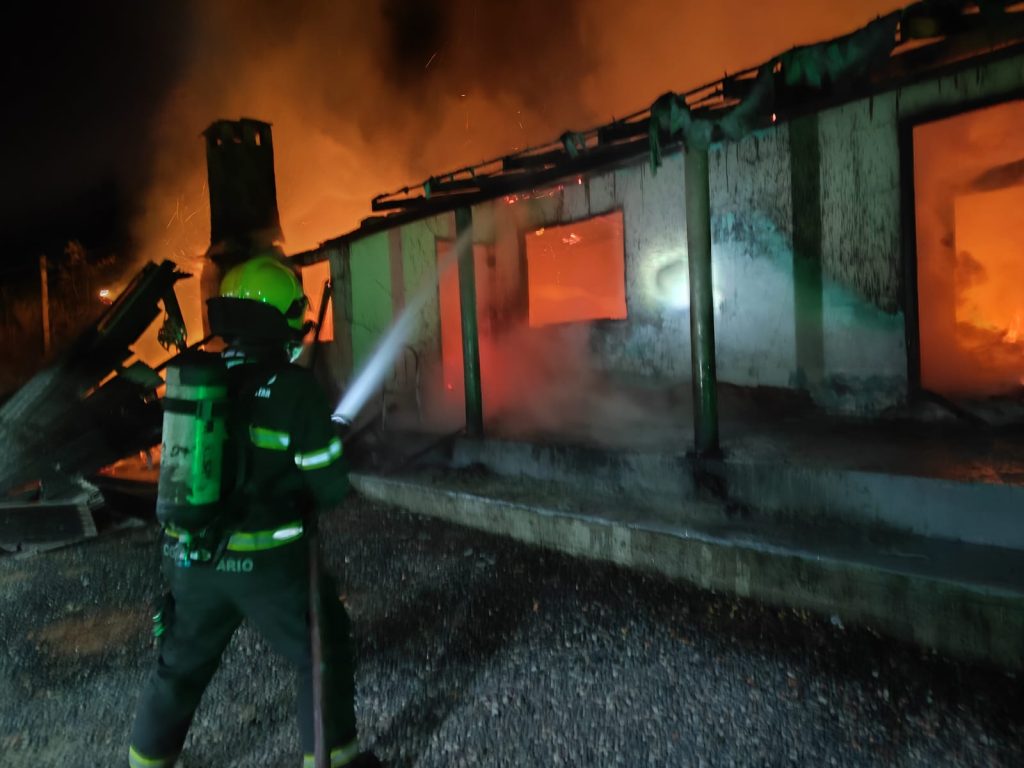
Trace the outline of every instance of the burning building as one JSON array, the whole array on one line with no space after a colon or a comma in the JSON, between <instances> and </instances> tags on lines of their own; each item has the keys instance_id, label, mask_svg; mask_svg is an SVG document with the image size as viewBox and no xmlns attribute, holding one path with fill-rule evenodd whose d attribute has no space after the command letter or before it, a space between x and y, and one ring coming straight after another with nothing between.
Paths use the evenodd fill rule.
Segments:
<instances>
[{"instance_id":1,"label":"burning building","mask_svg":"<svg viewBox=\"0 0 1024 768\"><path fill-rule=\"evenodd\" d=\"M789 525L822 531L814 547L817 558L834 556L832 541L848 525L987 549L994 564L1024 547L1017 520L1016 445L982 485L962 432L940 445L922 442L922 415L976 428L997 401L1014 414L1024 382L1024 221L1017 212L1023 199L1024 9L1019 4L918 3L836 40L786 51L762 65L682 94L666 94L645 111L591 130L566 133L550 144L445 174L373 199L374 215L355 230L293 257L307 268L330 264L336 336L324 356L339 391L352 382L398 317L416 315L379 389L389 425L437 433L466 428L452 460L538 481L554 479L625 499L631 486L669 499L673 525L701 525L698 500L709 494L730 509L744 509L776 539ZM701 584L750 592L750 573L729 560L729 576L666 565ZM921 616L911 635L948 648L991 643L993 639L944 639L943 627ZM520 525L463 511L451 512L459 521L523 532ZM418 509L418 497L368 481L363 488ZM830 604L804 584L784 599L807 605ZM875 618L891 607L881 598L845 608ZM573 552L602 547L588 536L587 543L560 541ZM629 563L629 545L603 555ZM775 585L760 592L778 598L789 588Z\"/></svg>"},{"instance_id":2,"label":"burning building","mask_svg":"<svg viewBox=\"0 0 1024 768\"><path fill-rule=\"evenodd\" d=\"M1024 5L926 2L883 17L845 37L787 51L759 65L683 94L669 93L634 115L373 198L375 215L350 232L294 256L318 315L330 297L334 324L320 336L320 371L340 396L339 415L348 419L370 398L384 432L409 443L457 434L444 458L450 466L484 465L519 486L488 486L506 502L484 515L471 511L483 496L433 478L393 484L379 475L355 477L361 491L423 511L433 498L447 517L568 550L659 570L708 586L878 622L936 647L1019 664L1024 632L1024 589L1016 567L1024 536L1018 522L1024 453L1011 432L986 431L985 419L1016 422L1024 374L1024 281L1017 280L1024 229L1017 205L1023 200ZM281 241L269 124L246 120L214 123L206 132L212 239L203 271L208 296L217 273L250 247ZM530 500L521 478L555 487ZM978 618L951 631L947 619L955 611ZM152 321L159 283L138 319ZM168 263L161 278L173 284L179 277Z\"/></svg>"},{"instance_id":3,"label":"burning building","mask_svg":"<svg viewBox=\"0 0 1024 768\"><path fill-rule=\"evenodd\" d=\"M850 37L787 52L760 67L658 102L644 113L582 133L568 133L554 144L429 179L415 190L376 197L373 208L386 215L365 220L360 228L297 257L305 265L330 260L337 275L335 305L346 328L338 371L345 378L365 360L376 339L422 282L437 286L411 344L422 367L421 386L457 397L464 389L457 271L438 270L458 236L457 211L469 212L477 313L485 422L519 397L500 391L512 374L503 369L497 341L521 333L559 345L577 343L594 371L662 382L686 381L691 373L688 215L710 219L714 345L718 381L742 387L771 387L805 392L826 412L873 416L927 391L952 399L1017 394L1024 372L1020 338L1024 292L1016 278L1022 226L1015 213L1024 183L1019 39L1022 13L1010 6L994 22L988 12L932 16L926 3L883 18ZM707 131L710 211L694 211L687 203L684 165Z\"/></svg>"}]
</instances>

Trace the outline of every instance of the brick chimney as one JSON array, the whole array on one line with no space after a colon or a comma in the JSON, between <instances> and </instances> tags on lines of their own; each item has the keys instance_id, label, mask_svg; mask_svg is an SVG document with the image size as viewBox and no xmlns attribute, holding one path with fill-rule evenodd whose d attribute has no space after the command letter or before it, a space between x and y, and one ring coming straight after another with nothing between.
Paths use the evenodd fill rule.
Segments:
<instances>
[{"instance_id":1,"label":"brick chimney","mask_svg":"<svg viewBox=\"0 0 1024 768\"><path fill-rule=\"evenodd\" d=\"M283 239L277 204L271 124L253 119L243 118L237 121L217 120L202 133L205 138L211 218L211 240L202 275L202 289L204 325L208 333L204 300L218 294L220 280L225 272L248 257L255 249L272 248Z\"/></svg>"}]
</instances>

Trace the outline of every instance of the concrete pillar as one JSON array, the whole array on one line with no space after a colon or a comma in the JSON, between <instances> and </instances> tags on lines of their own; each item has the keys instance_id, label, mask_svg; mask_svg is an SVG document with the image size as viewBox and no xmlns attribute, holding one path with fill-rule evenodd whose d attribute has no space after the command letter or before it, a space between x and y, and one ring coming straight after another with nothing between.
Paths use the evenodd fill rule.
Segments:
<instances>
[{"instance_id":1,"label":"concrete pillar","mask_svg":"<svg viewBox=\"0 0 1024 768\"><path fill-rule=\"evenodd\" d=\"M817 114L794 119L788 126L791 162L792 217L793 237L793 274L797 373L800 385L813 394L819 389L825 376L824 346L822 254L823 249L821 203L819 130Z\"/></svg>"},{"instance_id":2,"label":"concrete pillar","mask_svg":"<svg viewBox=\"0 0 1024 768\"><path fill-rule=\"evenodd\" d=\"M475 268L473 249L473 226L471 209L463 207L455 210L456 236L463 350L466 420L467 434L472 437L483 437L483 423L476 292Z\"/></svg>"},{"instance_id":3,"label":"concrete pillar","mask_svg":"<svg viewBox=\"0 0 1024 768\"><path fill-rule=\"evenodd\" d=\"M690 319L695 453L699 455L713 455L719 451L719 437L711 250L709 163L707 148L691 147L685 152L684 169L690 300Z\"/></svg>"}]
</instances>

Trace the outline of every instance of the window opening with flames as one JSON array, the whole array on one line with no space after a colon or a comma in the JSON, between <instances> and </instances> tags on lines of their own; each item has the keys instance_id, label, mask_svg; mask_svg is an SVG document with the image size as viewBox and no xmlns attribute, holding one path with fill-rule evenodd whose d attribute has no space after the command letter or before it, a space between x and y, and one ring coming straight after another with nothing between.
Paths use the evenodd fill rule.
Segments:
<instances>
[{"instance_id":1,"label":"window opening with flames","mask_svg":"<svg viewBox=\"0 0 1024 768\"><path fill-rule=\"evenodd\" d=\"M1013 101L914 126L913 135L921 387L952 397L979 397L1017 393L1024 387L1024 130L1024 101Z\"/></svg>"},{"instance_id":2,"label":"window opening with flames","mask_svg":"<svg viewBox=\"0 0 1024 768\"><path fill-rule=\"evenodd\" d=\"M562 323L626 318L623 213L617 211L566 225L539 228L525 235L529 293L529 323L531 327Z\"/></svg>"}]
</instances>

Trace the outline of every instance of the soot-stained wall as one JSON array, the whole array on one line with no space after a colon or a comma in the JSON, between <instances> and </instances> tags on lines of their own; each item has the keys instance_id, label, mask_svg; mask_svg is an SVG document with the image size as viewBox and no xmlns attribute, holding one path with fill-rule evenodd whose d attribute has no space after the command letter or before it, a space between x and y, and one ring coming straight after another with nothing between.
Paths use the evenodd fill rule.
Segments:
<instances>
[{"instance_id":1,"label":"soot-stained wall","mask_svg":"<svg viewBox=\"0 0 1024 768\"><path fill-rule=\"evenodd\" d=\"M802 388L829 411L872 415L904 400L908 390L904 263L901 227L900 124L945 109L1011 94L1024 88L1024 57L1017 56L830 109L712 148L710 162L716 343L719 380L739 385ZM526 292L525 232L619 210L623 213L627 319L586 323L591 364L598 370L665 383L689 379L690 359L683 155L670 153L655 174L644 158L626 167L564 180L560 185L478 205L473 208L474 242L492 245L491 285L497 286L497 315L509 322L524 316ZM368 297L354 300L353 343L358 359L390 307L379 285L392 284L384 273L398 248L404 289L410 295L421 285L437 284L436 240L454 238L452 216L448 213L401 226L398 238L378 234L352 244L353 282L361 270ZM427 364L439 359L439 308L435 292L425 303L412 341ZM555 337L565 329L543 328L530 333ZM372 258L379 262L372 268L355 266Z\"/></svg>"}]
</instances>

